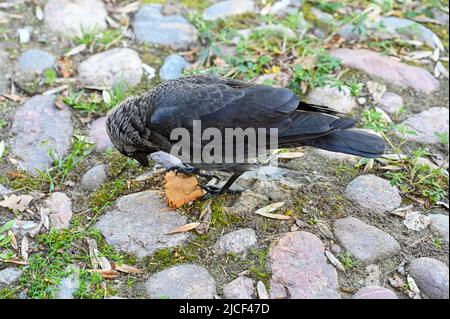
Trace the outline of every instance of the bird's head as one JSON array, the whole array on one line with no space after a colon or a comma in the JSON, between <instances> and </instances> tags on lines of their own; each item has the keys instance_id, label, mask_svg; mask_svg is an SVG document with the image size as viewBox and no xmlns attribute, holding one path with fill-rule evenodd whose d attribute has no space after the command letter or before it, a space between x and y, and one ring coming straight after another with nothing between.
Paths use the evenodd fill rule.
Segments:
<instances>
[{"instance_id":1,"label":"bird's head","mask_svg":"<svg viewBox=\"0 0 450 319\"><path fill-rule=\"evenodd\" d=\"M145 124L145 119L139 110L139 98L129 98L114 108L109 114L106 123L106 130L114 146L124 155L132 158L138 161L142 166L149 167L149 162L148 157L149 153L156 151L145 137L149 132Z\"/></svg>"}]
</instances>

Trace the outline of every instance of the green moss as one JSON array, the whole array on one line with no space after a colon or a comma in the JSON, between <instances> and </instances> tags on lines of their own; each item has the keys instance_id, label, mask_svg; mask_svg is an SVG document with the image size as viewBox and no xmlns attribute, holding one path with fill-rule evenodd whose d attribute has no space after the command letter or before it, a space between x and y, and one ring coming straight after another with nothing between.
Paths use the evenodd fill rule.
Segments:
<instances>
[{"instance_id":1,"label":"green moss","mask_svg":"<svg viewBox=\"0 0 450 319\"><path fill-rule=\"evenodd\" d=\"M249 250L248 256L245 262L249 268L249 276L256 281L262 281L265 285L268 290L270 290L270 286L271 272L268 265L267 266L268 260L269 247L265 247L263 248L253 248Z\"/></svg>"}]
</instances>

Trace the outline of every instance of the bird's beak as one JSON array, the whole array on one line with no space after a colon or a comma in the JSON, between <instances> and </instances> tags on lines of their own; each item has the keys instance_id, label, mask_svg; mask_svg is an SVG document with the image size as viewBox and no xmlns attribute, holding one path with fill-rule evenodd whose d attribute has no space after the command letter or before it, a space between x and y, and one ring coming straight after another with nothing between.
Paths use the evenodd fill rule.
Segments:
<instances>
[{"instance_id":1,"label":"bird's beak","mask_svg":"<svg viewBox=\"0 0 450 319\"><path fill-rule=\"evenodd\" d=\"M133 158L139 162L141 166L148 167L149 165L149 161L147 155L147 153L141 152L137 152L133 154Z\"/></svg>"}]
</instances>

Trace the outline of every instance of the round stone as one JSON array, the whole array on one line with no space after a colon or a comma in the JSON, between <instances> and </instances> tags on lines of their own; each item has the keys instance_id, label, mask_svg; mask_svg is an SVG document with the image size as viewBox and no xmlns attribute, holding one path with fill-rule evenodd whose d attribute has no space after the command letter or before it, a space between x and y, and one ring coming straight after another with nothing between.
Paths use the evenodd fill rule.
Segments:
<instances>
[{"instance_id":1,"label":"round stone","mask_svg":"<svg viewBox=\"0 0 450 319\"><path fill-rule=\"evenodd\" d=\"M340 89L335 87L330 86L326 86L313 89L307 96L306 99L308 103L319 105L324 105L343 113L348 113L352 111L357 105L357 104L347 88Z\"/></svg>"},{"instance_id":2,"label":"round stone","mask_svg":"<svg viewBox=\"0 0 450 319\"><path fill-rule=\"evenodd\" d=\"M374 175L369 174L360 176L353 180L347 187L344 194L351 200L362 207L372 210L379 213L389 212L399 207L401 203L401 198L397 188L390 185L389 181L383 179Z\"/></svg>"},{"instance_id":3,"label":"round stone","mask_svg":"<svg viewBox=\"0 0 450 319\"><path fill-rule=\"evenodd\" d=\"M334 232L341 245L357 259L367 264L372 263L378 260L382 260L396 254L400 251L400 245L392 236L381 230L373 226L369 225L358 219L353 217L348 217L346 218L338 219L334 225Z\"/></svg>"},{"instance_id":4,"label":"round stone","mask_svg":"<svg viewBox=\"0 0 450 319\"><path fill-rule=\"evenodd\" d=\"M371 287L364 287L359 290L358 291L353 297L353 299L398 299L397 295L391 290L386 288L374 286L369 286Z\"/></svg>"},{"instance_id":5,"label":"round stone","mask_svg":"<svg viewBox=\"0 0 450 319\"><path fill-rule=\"evenodd\" d=\"M403 98L399 95L395 93L389 92L385 92L381 98L379 103L381 108L385 111L390 114L394 114L400 111L400 109L404 106L404 102Z\"/></svg>"},{"instance_id":6,"label":"round stone","mask_svg":"<svg viewBox=\"0 0 450 319\"><path fill-rule=\"evenodd\" d=\"M52 68L55 64L55 57L49 53L45 51L36 49L30 49L21 54L19 58L19 66L21 71L26 72L42 73L46 69Z\"/></svg>"},{"instance_id":7,"label":"round stone","mask_svg":"<svg viewBox=\"0 0 450 319\"><path fill-rule=\"evenodd\" d=\"M226 299L255 299L255 293L254 282L251 278L244 276L240 276L223 287L223 297Z\"/></svg>"},{"instance_id":8,"label":"round stone","mask_svg":"<svg viewBox=\"0 0 450 319\"><path fill-rule=\"evenodd\" d=\"M449 299L449 269L447 265L435 259L424 257L418 258L412 261L409 268L410 274L412 276L422 293L430 298L437 299Z\"/></svg>"},{"instance_id":9,"label":"round stone","mask_svg":"<svg viewBox=\"0 0 450 319\"><path fill-rule=\"evenodd\" d=\"M256 244L257 240L255 230L248 228L231 232L227 234L220 237L214 247L214 251L219 254L223 254L232 253L238 254L246 251L247 249Z\"/></svg>"},{"instance_id":10,"label":"round stone","mask_svg":"<svg viewBox=\"0 0 450 319\"><path fill-rule=\"evenodd\" d=\"M86 191L94 191L99 187L106 181L107 177L105 166L106 165L103 164L95 166L87 171L83 176L81 180L81 187Z\"/></svg>"},{"instance_id":11,"label":"round stone","mask_svg":"<svg viewBox=\"0 0 450 319\"><path fill-rule=\"evenodd\" d=\"M84 85L101 86L111 87L120 84L125 84L130 86L134 86L140 83L143 73L142 64L137 52L131 49L125 48L118 48L110 50L90 56L78 66L79 79Z\"/></svg>"},{"instance_id":12,"label":"round stone","mask_svg":"<svg viewBox=\"0 0 450 319\"><path fill-rule=\"evenodd\" d=\"M280 298L305 299L333 299L340 298L338 291L339 284L336 269L330 264L327 261L323 244L318 237L310 233L301 231L287 233L272 245L269 254L269 259L272 272L270 297L273 299Z\"/></svg>"},{"instance_id":13,"label":"round stone","mask_svg":"<svg viewBox=\"0 0 450 319\"><path fill-rule=\"evenodd\" d=\"M167 298L170 299L213 299L216 292L216 287L214 278L211 276L205 268L191 264L183 264L181 265L177 265L157 273L148 279L145 285L148 294L150 298L155 299Z\"/></svg>"}]
</instances>

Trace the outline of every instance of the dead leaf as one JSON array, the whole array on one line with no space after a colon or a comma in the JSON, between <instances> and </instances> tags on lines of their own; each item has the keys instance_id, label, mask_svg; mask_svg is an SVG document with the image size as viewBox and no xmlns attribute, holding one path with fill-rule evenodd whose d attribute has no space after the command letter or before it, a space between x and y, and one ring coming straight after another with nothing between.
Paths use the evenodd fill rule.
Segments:
<instances>
[{"instance_id":1,"label":"dead leaf","mask_svg":"<svg viewBox=\"0 0 450 319\"><path fill-rule=\"evenodd\" d=\"M95 240L96 239L87 239L88 246L90 259L93 269L98 269L99 265L99 264L96 257L95 252L98 248L97 244Z\"/></svg>"},{"instance_id":2,"label":"dead leaf","mask_svg":"<svg viewBox=\"0 0 450 319\"><path fill-rule=\"evenodd\" d=\"M35 9L35 15L38 20L41 21L44 19L44 13L41 7L42 6L37 5Z\"/></svg>"},{"instance_id":3,"label":"dead leaf","mask_svg":"<svg viewBox=\"0 0 450 319\"><path fill-rule=\"evenodd\" d=\"M97 273L101 274L102 278L108 279L112 279L117 278L120 274L117 270L107 269L88 269L87 272L93 273Z\"/></svg>"},{"instance_id":4,"label":"dead leaf","mask_svg":"<svg viewBox=\"0 0 450 319\"><path fill-rule=\"evenodd\" d=\"M62 110L63 110L65 106L64 101L64 97L62 96L58 96L58 97L55 101L55 105L57 109Z\"/></svg>"},{"instance_id":5,"label":"dead leaf","mask_svg":"<svg viewBox=\"0 0 450 319\"><path fill-rule=\"evenodd\" d=\"M316 67L317 63L317 59L316 56L307 56L299 58L295 61L295 63L300 65L303 69L308 71L312 70Z\"/></svg>"},{"instance_id":6,"label":"dead leaf","mask_svg":"<svg viewBox=\"0 0 450 319\"><path fill-rule=\"evenodd\" d=\"M21 248L21 255L26 262L28 259L28 251L29 247L28 240L26 236L25 235L22 239Z\"/></svg>"},{"instance_id":7,"label":"dead leaf","mask_svg":"<svg viewBox=\"0 0 450 319\"><path fill-rule=\"evenodd\" d=\"M269 296L266 288L263 282L262 281L258 281L257 286L257 291L259 299L269 299Z\"/></svg>"},{"instance_id":8,"label":"dead leaf","mask_svg":"<svg viewBox=\"0 0 450 319\"><path fill-rule=\"evenodd\" d=\"M388 280L391 286L397 289L399 289L405 287L405 283L404 281L398 274L394 274L392 277L388 277Z\"/></svg>"},{"instance_id":9,"label":"dead leaf","mask_svg":"<svg viewBox=\"0 0 450 319\"><path fill-rule=\"evenodd\" d=\"M143 271L135 267L124 264L120 265L114 265L114 269L121 272L125 273L134 274L141 274L142 272Z\"/></svg>"},{"instance_id":10,"label":"dead leaf","mask_svg":"<svg viewBox=\"0 0 450 319\"><path fill-rule=\"evenodd\" d=\"M64 78L69 78L73 73L74 75L75 70L73 62L68 56L63 56L58 59L58 65L61 73Z\"/></svg>"},{"instance_id":11,"label":"dead leaf","mask_svg":"<svg viewBox=\"0 0 450 319\"><path fill-rule=\"evenodd\" d=\"M197 222L193 222L179 227L168 232L167 234L170 235L178 233L187 232L194 229L200 225L202 223Z\"/></svg>"},{"instance_id":12,"label":"dead leaf","mask_svg":"<svg viewBox=\"0 0 450 319\"><path fill-rule=\"evenodd\" d=\"M111 270L112 268L111 264L110 263L106 257L102 256L98 250L94 248L93 251L95 257L98 262L98 265L104 270Z\"/></svg>"},{"instance_id":13,"label":"dead leaf","mask_svg":"<svg viewBox=\"0 0 450 319\"><path fill-rule=\"evenodd\" d=\"M283 159L291 159L300 158L304 156L306 154L302 152L282 152L277 155L278 158Z\"/></svg>"},{"instance_id":14,"label":"dead leaf","mask_svg":"<svg viewBox=\"0 0 450 319\"><path fill-rule=\"evenodd\" d=\"M66 53L65 52L64 56L68 57L76 55L80 53L86 49L87 47L84 43L73 48Z\"/></svg>"},{"instance_id":15,"label":"dead leaf","mask_svg":"<svg viewBox=\"0 0 450 319\"><path fill-rule=\"evenodd\" d=\"M11 239L11 241L10 242L12 247L16 250L18 249L18 247L17 240L13 231L12 230L8 230L8 235Z\"/></svg>"},{"instance_id":16,"label":"dead leaf","mask_svg":"<svg viewBox=\"0 0 450 319\"><path fill-rule=\"evenodd\" d=\"M205 195L203 191L198 185L197 178L193 175L189 176L182 174L178 174L174 171L169 171L165 176L165 182L166 180L165 188L166 200L169 206L173 208L178 208Z\"/></svg>"},{"instance_id":17,"label":"dead leaf","mask_svg":"<svg viewBox=\"0 0 450 319\"><path fill-rule=\"evenodd\" d=\"M283 202L277 202L279 203L274 203L259 209L254 213L262 216L273 219L284 220L290 219L292 217L288 216L279 214L272 214L271 212L275 211L279 209L285 205L285 203Z\"/></svg>"},{"instance_id":18,"label":"dead leaf","mask_svg":"<svg viewBox=\"0 0 450 319\"><path fill-rule=\"evenodd\" d=\"M27 209L30 203L33 199L33 197L29 195L23 195L17 196L13 194L13 195L10 196L5 198L4 200L0 202L0 206L10 209L13 211L17 211L22 212L26 209Z\"/></svg>"},{"instance_id":19,"label":"dead leaf","mask_svg":"<svg viewBox=\"0 0 450 319\"><path fill-rule=\"evenodd\" d=\"M200 213L199 220L201 223L197 228L196 226L195 231L199 234L204 234L208 232L211 220L212 215L211 204L211 200L208 200L205 204L205 206Z\"/></svg>"},{"instance_id":20,"label":"dead leaf","mask_svg":"<svg viewBox=\"0 0 450 319\"><path fill-rule=\"evenodd\" d=\"M345 268L339 260L330 252L326 250L325 249L325 254L329 261L339 270L343 272L345 272Z\"/></svg>"}]
</instances>

